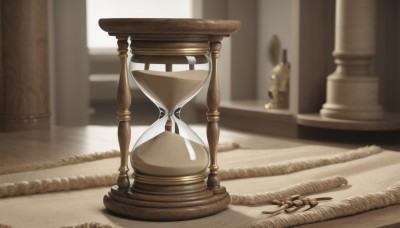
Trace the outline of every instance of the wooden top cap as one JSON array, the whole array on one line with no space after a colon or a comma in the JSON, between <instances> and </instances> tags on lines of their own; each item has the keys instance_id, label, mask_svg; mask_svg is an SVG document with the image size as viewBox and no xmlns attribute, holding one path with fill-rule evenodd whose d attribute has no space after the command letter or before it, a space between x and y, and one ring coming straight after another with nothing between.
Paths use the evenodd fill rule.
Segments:
<instances>
[{"instance_id":1,"label":"wooden top cap","mask_svg":"<svg viewBox=\"0 0 400 228\"><path fill-rule=\"evenodd\" d=\"M221 20L199 19L176 19L164 18L166 19L156 18L152 19L148 18L106 18L98 20L101 28L112 36L125 35L144 35L148 34L183 35L196 35L219 36L227 36L239 30L241 23L240 21L232 20Z\"/></svg>"}]
</instances>

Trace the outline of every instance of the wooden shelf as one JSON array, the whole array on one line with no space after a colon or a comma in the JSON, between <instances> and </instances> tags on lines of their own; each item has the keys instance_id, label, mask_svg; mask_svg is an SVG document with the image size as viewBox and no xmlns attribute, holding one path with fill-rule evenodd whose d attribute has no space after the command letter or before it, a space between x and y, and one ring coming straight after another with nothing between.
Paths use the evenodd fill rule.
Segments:
<instances>
[{"instance_id":1,"label":"wooden shelf","mask_svg":"<svg viewBox=\"0 0 400 228\"><path fill-rule=\"evenodd\" d=\"M387 131L400 130L400 114L391 113L387 113L383 119L378 121L367 121L345 120L326 118L321 117L318 113L296 114L292 113L288 110L268 110L264 108L266 101L256 100L243 100L239 101L222 101L220 110L223 115L238 117L237 121L241 119L247 123L250 119L261 121L260 126L267 123L270 125L275 122L280 123L291 123L311 127L342 130L367 131Z\"/></svg>"},{"instance_id":2,"label":"wooden shelf","mask_svg":"<svg viewBox=\"0 0 400 228\"><path fill-rule=\"evenodd\" d=\"M400 131L400 114L394 113L387 113L384 119L377 121L360 121L323 118L317 113L296 114L288 110L268 110L264 108L266 101L256 100L243 100L239 101L222 101L220 106L221 118L221 126L249 132L295 138L305 138L314 139L321 138L322 135L327 136L332 139L344 137L349 134L354 138L359 132L359 139L367 139L372 142L371 137L377 140L384 139L388 137L398 137L390 133L394 131ZM205 105L196 102L195 107L199 113L198 118L203 121L203 116Z\"/></svg>"},{"instance_id":3,"label":"wooden shelf","mask_svg":"<svg viewBox=\"0 0 400 228\"><path fill-rule=\"evenodd\" d=\"M312 127L343 130L368 131L385 131L400 130L400 114L387 114L382 120L376 121L365 121L345 120L325 118L321 117L318 113L311 113L309 114L301 114L297 115L297 123L300 125Z\"/></svg>"},{"instance_id":4,"label":"wooden shelf","mask_svg":"<svg viewBox=\"0 0 400 228\"><path fill-rule=\"evenodd\" d=\"M254 100L242 100L240 101L225 101L221 102L220 110L221 114L221 126L246 131L257 133L288 137L297 137L297 125L295 115L288 110L268 110L264 108L266 101Z\"/></svg>"},{"instance_id":5,"label":"wooden shelf","mask_svg":"<svg viewBox=\"0 0 400 228\"><path fill-rule=\"evenodd\" d=\"M288 110L275 110L265 109L264 104L265 106L266 102L261 100L242 100L240 101L222 101L220 106L220 111L226 114L235 115L239 115L244 117L253 118L265 119L273 121L295 122L294 114L293 114Z\"/></svg>"}]
</instances>

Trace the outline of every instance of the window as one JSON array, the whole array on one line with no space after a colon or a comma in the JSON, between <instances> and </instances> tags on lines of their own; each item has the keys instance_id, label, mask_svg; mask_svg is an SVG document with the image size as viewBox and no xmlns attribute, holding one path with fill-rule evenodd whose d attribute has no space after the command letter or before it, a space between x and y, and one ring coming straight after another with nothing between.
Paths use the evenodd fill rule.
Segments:
<instances>
[{"instance_id":1,"label":"window","mask_svg":"<svg viewBox=\"0 0 400 228\"><path fill-rule=\"evenodd\" d=\"M193 17L193 0L115 0L87 0L87 44L89 49L100 49L115 48L116 43L114 38L109 36L106 32L102 31L98 25L98 20L101 18L189 18Z\"/></svg>"},{"instance_id":2,"label":"window","mask_svg":"<svg viewBox=\"0 0 400 228\"><path fill-rule=\"evenodd\" d=\"M90 99L92 103L112 102L114 105L119 75L119 60L116 56L117 43L115 37L111 37L99 27L98 22L99 18L190 18L194 16L194 0L86 0L87 38L87 45L89 53L90 63L90 74L89 78L90 88ZM138 90L135 83L131 82L132 90ZM143 95L134 95L135 99ZM114 119L114 112L112 115Z\"/></svg>"}]
</instances>

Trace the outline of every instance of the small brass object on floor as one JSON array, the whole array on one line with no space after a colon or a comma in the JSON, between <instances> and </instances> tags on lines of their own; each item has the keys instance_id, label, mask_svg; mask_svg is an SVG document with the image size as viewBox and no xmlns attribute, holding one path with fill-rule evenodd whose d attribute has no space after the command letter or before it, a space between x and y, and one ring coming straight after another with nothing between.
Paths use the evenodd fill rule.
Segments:
<instances>
[{"instance_id":1,"label":"small brass object on floor","mask_svg":"<svg viewBox=\"0 0 400 228\"><path fill-rule=\"evenodd\" d=\"M326 197L308 198L304 198L299 195L294 195L292 196L278 200L272 200L271 203L272 204L280 206L280 208L276 210L272 211L263 211L260 213L265 214L275 214L279 212L284 210L287 213L291 213L296 211L306 206L311 206L304 211L306 211L318 205L319 201L327 200L331 200L334 198L330 197Z\"/></svg>"}]
</instances>

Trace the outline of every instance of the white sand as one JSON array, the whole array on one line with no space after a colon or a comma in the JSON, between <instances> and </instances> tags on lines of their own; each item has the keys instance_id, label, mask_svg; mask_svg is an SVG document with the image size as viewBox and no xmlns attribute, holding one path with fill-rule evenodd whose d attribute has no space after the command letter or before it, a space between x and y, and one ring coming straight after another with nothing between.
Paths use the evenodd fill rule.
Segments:
<instances>
[{"instance_id":1,"label":"white sand","mask_svg":"<svg viewBox=\"0 0 400 228\"><path fill-rule=\"evenodd\" d=\"M162 72L147 70L141 70L139 71L133 71L133 75L136 81L142 88L147 95L153 98L159 102L168 110L173 109L176 105L180 104L200 89L206 79L208 75L208 71L204 70L194 70L174 72Z\"/></svg>"},{"instance_id":2,"label":"white sand","mask_svg":"<svg viewBox=\"0 0 400 228\"><path fill-rule=\"evenodd\" d=\"M209 164L209 158L207 150L201 145L186 139L176 134L166 131L153 138L137 147L133 152L131 162L135 170L141 173L156 176L183 176L197 174L205 171Z\"/></svg>"}]
</instances>

